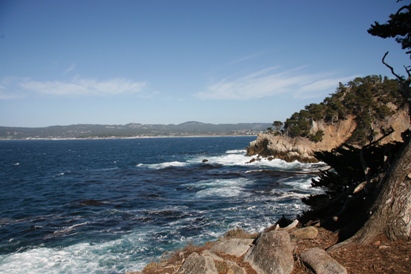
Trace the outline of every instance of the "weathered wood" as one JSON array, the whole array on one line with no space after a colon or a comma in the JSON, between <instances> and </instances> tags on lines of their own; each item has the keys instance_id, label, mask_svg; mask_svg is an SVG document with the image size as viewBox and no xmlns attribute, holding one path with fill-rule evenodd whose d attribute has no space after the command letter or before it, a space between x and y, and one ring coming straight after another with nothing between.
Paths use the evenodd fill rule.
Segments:
<instances>
[{"instance_id":1,"label":"weathered wood","mask_svg":"<svg viewBox=\"0 0 411 274\"><path fill-rule=\"evenodd\" d=\"M394 240L402 239L407 240L411 240L411 180L408 176L411 172L411 138L408 138L404 144L403 148L394 163L387 172L377 188L377 197L369 213L369 218L362 228L352 237L346 241L332 248L335 249L347 244L354 242L362 244L369 244L378 235L384 233L389 239Z\"/></svg>"}]
</instances>

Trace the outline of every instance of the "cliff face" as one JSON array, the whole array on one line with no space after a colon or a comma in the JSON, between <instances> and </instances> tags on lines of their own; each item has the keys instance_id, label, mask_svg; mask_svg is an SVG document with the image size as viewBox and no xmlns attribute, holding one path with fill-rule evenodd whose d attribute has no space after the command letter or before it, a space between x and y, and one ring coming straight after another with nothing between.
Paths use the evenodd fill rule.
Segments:
<instances>
[{"instance_id":1,"label":"cliff face","mask_svg":"<svg viewBox=\"0 0 411 274\"><path fill-rule=\"evenodd\" d=\"M300 137L291 138L287 136L270 134L259 134L256 140L251 142L247 149L247 156L258 155L264 157L272 157L282 159L289 162L297 160L301 162L315 162L319 161L314 156L314 151L329 151L337 147L347 141L357 126L354 116L350 116L346 119L333 124L327 124L322 121L313 122L310 131L312 133L322 130L324 134L321 142L315 143L306 138ZM408 114L405 109L401 109L391 116L383 121L373 124L373 127L377 133L374 138L374 140L382 136L381 128L387 129L391 127L395 130L393 133L380 142L385 143L395 141L402 141L401 133L410 127L410 122Z\"/></svg>"}]
</instances>

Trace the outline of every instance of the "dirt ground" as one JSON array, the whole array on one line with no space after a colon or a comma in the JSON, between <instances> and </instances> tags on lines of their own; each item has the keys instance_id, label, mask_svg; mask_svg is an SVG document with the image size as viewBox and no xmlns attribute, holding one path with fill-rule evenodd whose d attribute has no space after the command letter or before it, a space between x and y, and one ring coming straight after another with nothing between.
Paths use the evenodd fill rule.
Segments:
<instances>
[{"instance_id":1,"label":"dirt ground","mask_svg":"<svg viewBox=\"0 0 411 274\"><path fill-rule=\"evenodd\" d=\"M329 254L347 269L348 273L356 274L359 273L363 274L370 273L411 273L411 242L393 242L388 240L383 236L379 236L373 243L364 246L352 245L343 247ZM318 247L326 249L335 244L338 238L337 234L323 228L319 228L319 234L316 239L299 241L295 253L296 260L295 267L292 274L307 274L312 272L303 265L298 259L298 254L313 247Z\"/></svg>"}]
</instances>

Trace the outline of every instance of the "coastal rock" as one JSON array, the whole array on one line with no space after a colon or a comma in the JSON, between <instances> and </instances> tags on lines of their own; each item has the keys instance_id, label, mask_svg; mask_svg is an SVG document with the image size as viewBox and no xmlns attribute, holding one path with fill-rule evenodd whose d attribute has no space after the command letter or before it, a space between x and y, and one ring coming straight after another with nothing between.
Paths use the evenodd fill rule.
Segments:
<instances>
[{"instance_id":1,"label":"coastal rock","mask_svg":"<svg viewBox=\"0 0 411 274\"><path fill-rule=\"evenodd\" d=\"M293 138L286 136L275 136L268 134L259 134L256 140L250 143L249 147L247 147L247 155L250 156L257 154L264 157L268 157L270 156L290 162L297 160L307 162L316 162L313 151L314 146L312 142L305 138L297 137L299 138Z\"/></svg>"},{"instance_id":2,"label":"coastal rock","mask_svg":"<svg viewBox=\"0 0 411 274\"><path fill-rule=\"evenodd\" d=\"M216 253L221 253L239 257L243 255L247 252L254 240L252 239L247 239L235 238L233 239L223 240L216 242L212 248L210 250L211 252Z\"/></svg>"},{"instance_id":3,"label":"coastal rock","mask_svg":"<svg viewBox=\"0 0 411 274\"><path fill-rule=\"evenodd\" d=\"M319 232L318 233L318 229L312 226L308 226L302 228L296 229L290 232L290 236L293 240L297 241L305 239L312 239L316 238Z\"/></svg>"},{"instance_id":4,"label":"coastal rock","mask_svg":"<svg viewBox=\"0 0 411 274\"><path fill-rule=\"evenodd\" d=\"M210 252L210 250L205 250L200 254L203 256L208 256L212 258L216 262L224 263L227 270L226 273L229 274L246 274L246 271L237 264L234 262L230 260L225 260L219 256L215 254Z\"/></svg>"},{"instance_id":5,"label":"coastal rock","mask_svg":"<svg viewBox=\"0 0 411 274\"><path fill-rule=\"evenodd\" d=\"M227 265L228 271L227 269L227 274L246 274L246 271L242 268L236 264L236 263L229 260L225 261Z\"/></svg>"},{"instance_id":6,"label":"coastal rock","mask_svg":"<svg viewBox=\"0 0 411 274\"><path fill-rule=\"evenodd\" d=\"M272 231L261 234L256 243L246 254L244 258L244 261L249 263L254 270L259 274L285 274L290 273L293 269L294 262L292 253L293 247L292 247L289 234L285 231Z\"/></svg>"},{"instance_id":7,"label":"coastal rock","mask_svg":"<svg viewBox=\"0 0 411 274\"><path fill-rule=\"evenodd\" d=\"M214 261L221 261L221 262L225 260L219 256L215 254L210 252L210 250L203 250L205 251L201 252L201 255L204 256L208 256L212 257Z\"/></svg>"},{"instance_id":8,"label":"coastal rock","mask_svg":"<svg viewBox=\"0 0 411 274\"><path fill-rule=\"evenodd\" d=\"M213 274L218 274L213 258L210 256L202 256L195 252L194 252L187 258L181 267L178 272L178 274L192 274L196 273Z\"/></svg>"},{"instance_id":9,"label":"coastal rock","mask_svg":"<svg viewBox=\"0 0 411 274\"><path fill-rule=\"evenodd\" d=\"M348 273L347 270L334 259L324 250L316 247L308 250L300 255L303 262L307 267L311 269L317 274L335 274L333 273L343 274Z\"/></svg>"}]
</instances>

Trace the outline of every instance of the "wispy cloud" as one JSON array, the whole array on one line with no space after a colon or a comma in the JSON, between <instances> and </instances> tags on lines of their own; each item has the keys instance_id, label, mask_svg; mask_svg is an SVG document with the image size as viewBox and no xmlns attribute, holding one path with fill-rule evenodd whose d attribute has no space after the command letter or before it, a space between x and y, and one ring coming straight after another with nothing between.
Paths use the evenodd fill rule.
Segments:
<instances>
[{"instance_id":1,"label":"wispy cloud","mask_svg":"<svg viewBox=\"0 0 411 274\"><path fill-rule=\"evenodd\" d=\"M237 59L233 60L227 64L230 65L237 64L248 60L253 59L263 54L264 53L256 53L254 54L253 54L241 57Z\"/></svg>"},{"instance_id":2,"label":"wispy cloud","mask_svg":"<svg viewBox=\"0 0 411 274\"><path fill-rule=\"evenodd\" d=\"M76 67L76 63L71 63L71 65L65 70L63 74L67 74L73 71Z\"/></svg>"},{"instance_id":3,"label":"wispy cloud","mask_svg":"<svg viewBox=\"0 0 411 274\"><path fill-rule=\"evenodd\" d=\"M16 83L19 82L18 78L8 77L7 77L0 80L0 100L7 100L20 98L24 98L25 94L16 88Z\"/></svg>"},{"instance_id":4,"label":"wispy cloud","mask_svg":"<svg viewBox=\"0 0 411 274\"><path fill-rule=\"evenodd\" d=\"M203 99L230 100L241 100L258 99L283 94L287 94L295 98L307 98L316 97L322 94L326 91L329 93L333 92L340 82L348 81L356 77L355 76L343 77L336 77L329 73L322 73L312 74L303 72L303 68L298 68L282 72L279 72L277 67L268 68L240 77L233 79L223 79L217 82L214 82L207 86L205 90L196 94L199 97Z\"/></svg>"},{"instance_id":5,"label":"wispy cloud","mask_svg":"<svg viewBox=\"0 0 411 274\"><path fill-rule=\"evenodd\" d=\"M140 93L147 86L147 82L137 82L121 78L117 78L101 81L94 79L77 78L71 81L38 81L27 79L7 78L9 79L3 79L0 83L0 99L8 99L20 97L24 94L27 96L31 94L40 94L54 96L68 96L72 97L85 96L111 96L123 94L133 94Z\"/></svg>"}]
</instances>

